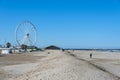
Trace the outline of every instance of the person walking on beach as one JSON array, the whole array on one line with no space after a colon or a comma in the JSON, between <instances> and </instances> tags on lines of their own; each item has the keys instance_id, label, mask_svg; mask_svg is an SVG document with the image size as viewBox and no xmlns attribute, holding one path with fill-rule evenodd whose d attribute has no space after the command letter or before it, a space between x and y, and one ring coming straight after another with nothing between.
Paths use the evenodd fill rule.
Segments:
<instances>
[{"instance_id":1,"label":"person walking on beach","mask_svg":"<svg viewBox=\"0 0 120 80\"><path fill-rule=\"evenodd\" d=\"M92 53L90 53L90 58L92 58Z\"/></svg>"}]
</instances>

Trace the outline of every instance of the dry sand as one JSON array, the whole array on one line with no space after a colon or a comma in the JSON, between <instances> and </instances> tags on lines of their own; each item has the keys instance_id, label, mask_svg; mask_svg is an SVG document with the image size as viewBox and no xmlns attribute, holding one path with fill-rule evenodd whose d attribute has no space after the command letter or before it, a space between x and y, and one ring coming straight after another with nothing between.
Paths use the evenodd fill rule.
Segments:
<instances>
[{"instance_id":1,"label":"dry sand","mask_svg":"<svg viewBox=\"0 0 120 80\"><path fill-rule=\"evenodd\" d=\"M5 55L0 57L0 80L120 80L120 53L103 52L89 51L64 51L66 52L58 51L49 50L42 52L38 52L23 54ZM91 53L93 54L93 58L91 59L89 58L89 54ZM50 52L50 54L47 53Z\"/></svg>"}]
</instances>

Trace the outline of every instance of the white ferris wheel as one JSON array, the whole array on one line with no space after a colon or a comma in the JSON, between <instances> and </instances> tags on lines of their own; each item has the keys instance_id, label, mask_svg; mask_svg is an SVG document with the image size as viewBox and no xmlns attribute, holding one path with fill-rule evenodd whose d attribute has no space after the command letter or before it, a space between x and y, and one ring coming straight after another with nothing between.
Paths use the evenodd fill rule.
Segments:
<instances>
[{"instance_id":1,"label":"white ferris wheel","mask_svg":"<svg viewBox=\"0 0 120 80\"><path fill-rule=\"evenodd\" d=\"M17 26L15 33L15 37L16 41L18 44L18 45L22 45L23 44L29 46L34 46L36 44L37 40L37 31L35 25L34 27L34 23L33 25L30 21L25 21L21 23Z\"/></svg>"}]
</instances>

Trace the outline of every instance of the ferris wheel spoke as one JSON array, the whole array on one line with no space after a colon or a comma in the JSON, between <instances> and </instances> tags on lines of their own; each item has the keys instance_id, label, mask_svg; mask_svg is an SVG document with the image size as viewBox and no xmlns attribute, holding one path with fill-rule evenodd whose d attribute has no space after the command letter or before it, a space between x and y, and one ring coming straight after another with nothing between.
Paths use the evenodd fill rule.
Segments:
<instances>
[{"instance_id":1,"label":"ferris wheel spoke","mask_svg":"<svg viewBox=\"0 0 120 80\"><path fill-rule=\"evenodd\" d=\"M33 45L32 40L29 39L31 47L32 45L33 47L32 43Z\"/></svg>"}]
</instances>

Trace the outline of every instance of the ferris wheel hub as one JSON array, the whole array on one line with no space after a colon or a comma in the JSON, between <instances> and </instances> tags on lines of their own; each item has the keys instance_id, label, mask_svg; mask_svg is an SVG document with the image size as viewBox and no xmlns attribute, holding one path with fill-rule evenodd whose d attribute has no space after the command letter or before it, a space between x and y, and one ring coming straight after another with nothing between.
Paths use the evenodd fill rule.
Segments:
<instances>
[{"instance_id":1,"label":"ferris wheel hub","mask_svg":"<svg viewBox=\"0 0 120 80\"><path fill-rule=\"evenodd\" d=\"M29 33L25 34L28 36L26 37L29 37Z\"/></svg>"}]
</instances>

